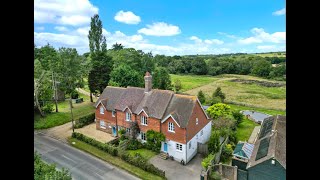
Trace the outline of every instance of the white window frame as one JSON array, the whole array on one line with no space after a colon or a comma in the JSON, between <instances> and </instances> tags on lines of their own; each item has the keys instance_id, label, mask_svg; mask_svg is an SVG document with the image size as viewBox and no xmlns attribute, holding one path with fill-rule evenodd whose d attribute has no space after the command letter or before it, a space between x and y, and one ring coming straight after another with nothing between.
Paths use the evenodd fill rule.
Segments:
<instances>
[{"instance_id":1,"label":"white window frame","mask_svg":"<svg viewBox=\"0 0 320 180\"><path fill-rule=\"evenodd\" d=\"M203 131L202 129L200 135L203 136Z\"/></svg>"},{"instance_id":2,"label":"white window frame","mask_svg":"<svg viewBox=\"0 0 320 180\"><path fill-rule=\"evenodd\" d=\"M148 124L148 120L146 116L141 116L141 125L143 125L147 126Z\"/></svg>"},{"instance_id":3,"label":"white window frame","mask_svg":"<svg viewBox=\"0 0 320 180\"><path fill-rule=\"evenodd\" d=\"M196 118L196 125L200 124L198 122L198 118Z\"/></svg>"},{"instance_id":4,"label":"white window frame","mask_svg":"<svg viewBox=\"0 0 320 180\"><path fill-rule=\"evenodd\" d=\"M112 117L116 117L115 116L116 111L114 109L112 112Z\"/></svg>"},{"instance_id":5,"label":"white window frame","mask_svg":"<svg viewBox=\"0 0 320 180\"><path fill-rule=\"evenodd\" d=\"M126 133L130 133L129 134L131 133L131 129L130 128L126 128Z\"/></svg>"},{"instance_id":6,"label":"white window frame","mask_svg":"<svg viewBox=\"0 0 320 180\"><path fill-rule=\"evenodd\" d=\"M104 121L100 120L99 125L100 123L100 128L105 129L106 129L106 123Z\"/></svg>"},{"instance_id":7,"label":"white window frame","mask_svg":"<svg viewBox=\"0 0 320 180\"><path fill-rule=\"evenodd\" d=\"M131 113L127 112L126 113L126 121L131 121ZM128 118L129 116L129 120Z\"/></svg>"},{"instance_id":8,"label":"white window frame","mask_svg":"<svg viewBox=\"0 0 320 180\"><path fill-rule=\"evenodd\" d=\"M182 144L178 143L176 143L176 151L182 152Z\"/></svg>"},{"instance_id":9,"label":"white window frame","mask_svg":"<svg viewBox=\"0 0 320 180\"><path fill-rule=\"evenodd\" d=\"M168 131L171 132L175 132L175 128L173 122L169 122L168 125Z\"/></svg>"},{"instance_id":10,"label":"white window frame","mask_svg":"<svg viewBox=\"0 0 320 180\"><path fill-rule=\"evenodd\" d=\"M141 131L140 130L141 140L146 141L146 133L145 133ZM144 136L144 140L143 138Z\"/></svg>"},{"instance_id":11,"label":"white window frame","mask_svg":"<svg viewBox=\"0 0 320 180\"><path fill-rule=\"evenodd\" d=\"M103 106L100 106L100 114L104 114L104 110Z\"/></svg>"}]
</instances>

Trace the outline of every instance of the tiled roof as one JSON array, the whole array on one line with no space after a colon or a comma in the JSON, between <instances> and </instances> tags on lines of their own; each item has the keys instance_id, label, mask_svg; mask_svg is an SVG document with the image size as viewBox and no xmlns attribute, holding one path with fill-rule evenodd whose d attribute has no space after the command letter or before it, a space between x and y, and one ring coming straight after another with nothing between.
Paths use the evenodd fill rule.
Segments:
<instances>
[{"instance_id":1,"label":"tiled roof","mask_svg":"<svg viewBox=\"0 0 320 180\"><path fill-rule=\"evenodd\" d=\"M96 107L100 102L101 101L103 103L107 110L111 111L115 109L115 106L118 100L124 92L127 89L125 88L117 87L107 86L104 90L102 94L101 94L99 98L94 105Z\"/></svg>"},{"instance_id":2,"label":"tiled roof","mask_svg":"<svg viewBox=\"0 0 320 180\"><path fill-rule=\"evenodd\" d=\"M264 135L260 137L261 130L259 133L259 139L256 140L252 154L252 155L248 163L247 168L249 168L261 163L272 158L276 159L286 170L286 116L276 115L278 116L273 116L271 117L261 125L261 129L265 128L269 125L271 124L269 121L272 121L272 128L270 131L263 131Z\"/></svg>"}]
</instances>

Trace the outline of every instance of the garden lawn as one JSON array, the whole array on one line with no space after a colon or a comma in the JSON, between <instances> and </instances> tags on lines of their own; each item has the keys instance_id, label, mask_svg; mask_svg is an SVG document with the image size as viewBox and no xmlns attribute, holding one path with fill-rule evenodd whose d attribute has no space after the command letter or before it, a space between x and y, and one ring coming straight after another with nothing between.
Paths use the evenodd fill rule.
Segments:
<instances>
[{"instance_id":1,"label":"garden lawn","mask_svg":"<svg viewBox=\"0 0 320 180\"><path fill-rule=\"evenodd\" d=\"M148 160L154 156L156 155L156 153L150 150L146 149L138 149L136 150L128 150L129 154L132 156L136 155L135 154L135 153L139 153L140 155Z\"/></svg>"},{"instance_id":2,"label":"garden lawn","mask_svg":"<svg viewBox=\"0 0 320 180\"><path fill-rule=\"evenodd\" d=\"M161 177L145 171L124 161L118 157L117 156L113 156L95 147L83 142L76 139L70 137L68 140L68 141L72 146L84 151L85 151L105 161L127 171L132 174L142 179L149 180L162 180L163 178ZM75 142L75 144L70 143L72 142Z\"/></svg>"},{"instance_id":3,"label":"garden lawn","mask_svg":"<svg viewBox=\"0 0 320 180\"><path fill-rule=\"evenodd\" d=\"M238 125L240 126L238 126L236 134L238 141L248 141L255 126L259 126L260 125L246 118L244 118L243 122Z\"/></svg>"}]
</instances>

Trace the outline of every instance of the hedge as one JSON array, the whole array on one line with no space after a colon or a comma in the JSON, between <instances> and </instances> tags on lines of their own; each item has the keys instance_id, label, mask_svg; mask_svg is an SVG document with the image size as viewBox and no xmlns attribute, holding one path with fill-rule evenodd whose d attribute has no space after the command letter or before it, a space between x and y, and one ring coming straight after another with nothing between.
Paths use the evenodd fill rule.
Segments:
<instances>
[{"instance_id":1,"label":"hedge","mask_svg":"<svg viewBox=\"0 0 320 180\"><path fill-rule=\"evenodd\" d=\"M76 128L81 128L86 125L93 123L95 118L95 113L91 113L91 114L84 116L80 118L76 121L75 128L78 129Z\"/></svg>"},{"instance_id":2,"label":"hedge","mask_svg":"<svg viewBox=\"0 0 320 180\"><path fill-rule=\"evenodd\" d=\"M108 144L102 143L84 135L80 133L74 132L72 133L72 137L89 144L96 147L101 150L106 152L114 156L117 156L118 152L118 148L112 145Z\"/></svg>"},{"instance_id":3,"label":"hedge","mask_svg":"<svg viewBox=\"0 0 320 180\"><path fill-rule=\"evenodd\" d=\"M163 171L159 169L152 164L151 164L144 158L139 154L137 156L133 157L126 151L118 148L110 144L105 144L95 140L80 133L74 132L73 131L72 136L72 137L89 144L96 147L101 150L106 152L114 156L118 156L123 160L133 165L153 174L160 176L165 178L165 171ZM120 142L119 147L122 143ZM129 141L128 139L127 142Z\"/></svg>"}]
</instances>

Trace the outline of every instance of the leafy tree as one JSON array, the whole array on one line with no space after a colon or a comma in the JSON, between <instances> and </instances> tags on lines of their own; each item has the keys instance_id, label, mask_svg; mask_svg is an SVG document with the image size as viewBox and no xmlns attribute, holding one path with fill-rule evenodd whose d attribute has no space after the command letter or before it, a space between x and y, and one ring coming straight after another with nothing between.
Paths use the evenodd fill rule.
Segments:
<instances>
[{"instance_id":1,"label":"leafy tree","mask_svg":"<svg viewBox=\"0 0 320 180\"><path fill-rule=\"evenodd\" d=\"M244 115L238 111L232 111L232 115L236 121L236 126L238 126L243 120L244 119Z\"/></svg>"},{"instance_id":2,"label":"leafy tree","mask_svg":"<svg viewBox=\"0 0 320 180\"><path fill-rule=\"evenodd\" d=\"M172 89L171 84L171 78L167 69L163 67L157 67L152 75L153 77L153 87L155 88L167 90L171 90Z\"/></svg>"},{"instance_id":3,"label":"leafy tree","mask_svg":"<svg viewBox=\"0 0 320 180\"><path fill-rule=\"evenodd\" d=\"M256 62L255 62L253 66L252 73L252 74L262 77L268 77L270 73L272 66L270 62L265 60L260 60Z\"/></svg>"},{"instance_id":4,"label":"leafy tree","mask_svg":"<svg viewBox=\"0 0 320 180\"><path fill-rule=\"evenodd\" d=\"M233 151L232 146L231 144L228 144L223 147L220 159L222 162L226 162L232 155Z\"/></svg>"},{"instance_id":5,"label":"leafy tree","mask_svg":"<svg viewBox=\"0 0 320 180\"><path fill-rule=\"evenodd\" d=\"M199 100L201 103L201 104L205 103L205 99L206 101L204 93L203 93L201 89L198 93L198 95L197 95Z\"/></svg>"},{"instance_id":6,"label":"leafy tree","mask_svg":"<svg viewBox=\"0 0 320 180\"><path fill-rule=\"evenodd\" d=\"M224 136L228 135L230 133L230 129L234 129L235 125L235 122L231 116L220 116L222 117L218 117L218 118L213 120L214 128L217 129L221 130L221 135Z\"/></svg>"},{"instance_id":7,"label":"leafy tree","mask_svg":"<svg viewBox=\"0 0 320 180\"><path fill-rule=\"evenodd\" d=\"M95 14L91 19L91 21L89 33L88 37L89 41L90 52L92 67L91 65L91 70L88 74L88 84L90 91L90 99L92 103L93 101L92 96L92 92L93 94L102 93L104 89L107 85L110 79L110 74L112 70L112 57L108 56L107 53L107 49L106 38L103 36L102 31L102 22L100 19L98 14Z\"/></svg>"},{"instance_id":8,"label":"leafy tree","mask_svg":"<svg viewBox=\"0 0 320 180\"><path fill-rule=\"evenodd\" d=\"M64 180L71 180L72 178L70 172L64 168L63 167L61 171L56 170L56 166L53 164L48 164L42 161L40 156L36 151L34 154L34 179L37 180L46 180L50 179L57 180L55 179Z\"/></svg>"},{"instance_id":9,"label":"leafy tree","mask_svg":"<svg viewBox=\"0 0 320 180\"><path fill-rule=\"evenodd\" d=\"M142 87L144 83L143 76L139 74L136 70L132 69L130 66L123 64L113 69L113 70L110 75L111 77L109 84L110 85L117 85L121 87L133 86L138 87Z\"/></svg>"},{"instance_id":10,"label":"leafy tree","mask_svg":"<svg viewBox=\"0 0 320 180\"><path fill-rule=\"evenodd\" d=\"M143 74L147 72L153 72L155 68L155 64L153 60L153 57L151 52L147 53L143 53L141 60L141 73L143 73Z\"/></svg>"},{"instance_id":11,"label":"leafy tree","mask_svg":"<svg viewBox=\"0 0 320 180\"><path fill-rule=\"evenodd\" d=\"M211 163L211 162L215 157L215 155L211 153L205 158L204 158L202 162L201 163L202 166L206 171L208 167Z\"/></svg>"},{"instance_id":12,"label":"leafy tree","mask_svg":"<svg viewBox=\"0 0 320 180\"><path fill-rule=\"evenodd\" d=\"M120 42L119 44L117 43L112 45L112 49L116 51L123 49L124 47Z\"/></svg>"},{"instance_id":13,"label":"leafy tree","mask_svg":"<svg viewBox=\"0 0 320 180\"><path fill-rule=\"evenodd\" d=\"M182 87L181 82L178 78L174 83L174 85L176 92L179 92L180 91Z\"/></svg>"},{"instance_id":14,"label":"leafy tree","mask_svg":"<svg viewBox=\"0 0 320 180\"><path fill-rule=\"evenodd\" d=\"M221 117L231 115L232 111L231 113L231 107L229 105L221 103L216 103L218 104L215 104L209 107L207 110L208 113L211 118L216 119L219 117Z\"/></svg>"},{"instance_id":15,"label":"leafy tree","mask_svg":"<svg viewBox=\"0 0 320 180\"><path fill-rule=\"evenodd\" d=\"M272 68L272 69L269 75L270 78L276 78L283 79L283 76L286 75L286 65L284 64L280 64L277 66Z\"/></svg>"},{"instance_id":16,"label":"leafy tree","mask_svg":"<svg viewBox=\"0 0 320 180\"><path fill-rule=\"evenodd\" d=\"M131 122L130 123L130 127L131 131L130 129L130 134L133 139L136 139L137 136L140 132L139 126L137 122L138 121L133 121Z\"/></svg>"},{"instance_id":17,"label":"leafy tree","mask_svg":"<svg viewBox=\"0 0 320 180\"><path fill-rule=\"evenodd\" d=\"M217 87L217 88L213 94L212 93L212 98L219 97L220 98L223 103L225 98L226 98L224 93L222 92L220 87Z\"/></svg>"},{"instance_id":18,"label":"leafy tree","mask_svg":"<svg viewBox=\"0 0 320 180\"><path fill-rule=\"evenodd\" d=\"M210 137L208 144L208 149L209 153L210 153L214 154L218 152L220 147L220 135L219 131L212 131Z\"/></svg>"}]
</instances>

